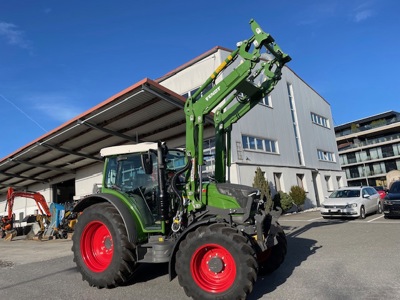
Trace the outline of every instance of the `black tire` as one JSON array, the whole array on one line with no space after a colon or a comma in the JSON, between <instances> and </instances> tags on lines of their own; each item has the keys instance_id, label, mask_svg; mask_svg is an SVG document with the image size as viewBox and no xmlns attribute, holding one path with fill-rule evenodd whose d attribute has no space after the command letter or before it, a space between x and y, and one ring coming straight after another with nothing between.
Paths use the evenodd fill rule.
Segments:
<instances>
[{"instance_id":1,"label":"black tire","mask_svg":"<svg viewBox=\"0 0 400 300\"><path fill-rule=\"evenodd\" d=\"M80 215L75 227L74 233L72 238L73 242L72 250L74 255L74 260L78 269L82 275L82 279L88 281L90 286L95 286L99 288L112 288L123 284L132 276L136 266L135 251L135 246L128 241L126 229L122 219L115 207L109 203L100 203L89 207Z\"/></svg>"},{"instance_id":2,"label":"black tire","mask_svg":"<svg viewBox=\"0 0 400 300\"><path fill-rule=\"evenodd\" d=\"M361 206L360 211L360 219L365 219L366 218L366 214L364 206Z\"/></svg>"},{"instance_id":3,"label":"black tire","mask_svg":"<svg viewBox=\"0 0 400 300\"><path fill-rule=\"evenodd\" d=\"M227 224L218 223L207 226L202 226L191 232L187 236L180 244L176 257L176 263L175 267L180 285L184 288L186 295L195 299L218 299L222 300L245 299L248 294L252 292L253 286L257 279L257 265L255 251L251 245L249 239L240 232L230 227Z\"/></svg>"},{"instance_id":4,"label":"black tire","mask_svg":"<svg viewBox=\"0 0 400 300\"><path fill-rule=\"evenodd\" d=\"M271 273L280 267L284 260L287 252L287 243L286 236L284 232L279 232L276 237L278 242L275 246L265 251L258 254L259 275L263 276Z\"/></svg>"},{"instance_id":5,"label":"black tire","mask_svg":"<svg viewBox=\"0 0 400 300\"><path fill-rule=\"evenodd\" d=\"M377 214L382 214L383 212L382 205L380 201L378 203L378 207Z\"/></svg>"}]
</instances>

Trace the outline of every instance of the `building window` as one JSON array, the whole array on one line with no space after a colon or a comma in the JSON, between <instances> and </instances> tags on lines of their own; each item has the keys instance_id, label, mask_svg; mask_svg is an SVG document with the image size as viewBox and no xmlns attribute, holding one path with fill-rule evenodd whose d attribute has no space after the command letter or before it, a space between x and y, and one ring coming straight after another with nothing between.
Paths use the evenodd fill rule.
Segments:
<instances>
[{"instance_id":1,"label":"building window","mask_svg":"<svg viewBox=\"0 0 400 300\"><path fill-rule=\"evenodd\" d=\"M251 136L246 135L242 135L242 141L243 149L246 150L256 150L269 153L278 153L277 141L272 140L268 139L259 138Z\"/></svg>"},{"instance_id":2,"label":"building window","mask_svg":"<svg viewBox=\"0 0 400 300\"><path fill-rule=\"evenodd\" d=\"M313 123L324 127L326 128L330 128L330 124L328 119L319 115L315 113L311 112L311 119Z\"/></svg>"},{"instance_id":3,"label":"building window","mask_svg":"<svg viewBox=\"0 0 400 300\"><path fill-rule=\"evenodd\" d=\"M342 177L341 176L337 176L336 179L338 188L342 187Z\"/></svg>"},{"instance_id":4,"label":"building window","mask_svg":"<svg viewBox=\"0 0 400 300\"><path fill-rule=\"evenodd\" d=\"M335 162L335 157L334 153L318 149L317 151L318 155L318 159L322 161Z\"/></svg>"},{"instance_id":5,"label":"building window","mask_svg":"<svg viewBox=\"0 0 400 300\"><path fill-rule=\"evenodd\" d=\"M357 162L356 153L352 152L350 153L348 153L347 156L347 160L349 164L355 163Z\"/></svg>"},{"instance_id":6,"label":"building window","mask_svg":"<svg viewBox=\"0 0 400 300\"><path fill-rule=\"evenodd\" d=\"M275 186L277 192L282 191L281 182L281 177L282 173L273 173Z\"/></svg>"},{"instance_id":7,"label":"building window","mask_svg":"<svg viewBox=\"0 0 400 300\"><path fill-rule=\"evenodd\" d=\"M391 157L395 156L394 155L393 145L383 145L381 148L381 150L383 158Z\"/></svg>"},{"instance_id":8,"label":"building window","mask_svg":"<svg viewBox=\"0 0 400 300\"><path fill-rule=\"evenodd\" d=\"M213 174L215 171L215 140L216 139L213 138L204 140L203 145L203 152L204 158L203 173L209 174Z\"/></svg>"},{"instance_id":9,"label":"building window","mask_svg":"<svg viewBox=\"0 0 400 300\"><path fill-rule=\"evenodd\" d=\"M304 178L304 174L296 174L297 184L300 187L304 189L304 184L303 182Z\"/></svg>"},{"instance_id":10,"label":"building window","mask_svg":"<svg viewBox=\"0 0 400 300\"><path fill-rule=\"evenodd\" d=\"M331 176L325 176L326 185L327 187L327 191L333 191L331 179Z\"/></svg>"},{"instance_id":11,"label":"building window","mask_svg":"<svg viewBox=\"0 0 400 300\"><path fill-rule=\"evenodd\" d=\"M265 105L269 107L272 107L272 98L270 94L269 94L261 100L260 103L261 104Z\"/></svg>"}]
</instances>

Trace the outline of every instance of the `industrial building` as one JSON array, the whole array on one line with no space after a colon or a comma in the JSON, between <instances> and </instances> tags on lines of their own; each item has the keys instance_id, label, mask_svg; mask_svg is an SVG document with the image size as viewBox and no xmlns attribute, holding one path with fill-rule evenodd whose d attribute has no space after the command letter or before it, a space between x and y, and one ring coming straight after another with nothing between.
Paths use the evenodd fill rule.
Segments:
<instances>
[{"instance_id":1,"label":"industrial building","mask_svg":"<svg viewBox=\"0 0 400 300\"><path fill-rule=\"evenodd\" d=\"M347 181L349 186L369 185L372 186L382 186L387 187L389 183L386 180L387 173L391 171L400 169L400 113L393 111L389 111L383 113L357 120L335 127L335 131L340 163L346 174Z\"/></svg>"},{"instance_id":2,"label":"industrial building","mask_svg":"<svg viewBox=\"0 0 400 300\"><path fill-rule=\"evenodd\" d=\"M169 147L184 147L185 139L185 115L183 109L185 101L210 75L232 51L221 47L216 47L156 80L145 78L80 115L67 122L12 153L0 161L0 210L4 208L7 188L11 186L15 189L36 191L42 193L48 202L63 203L79 199L98 190L101 185L102 159L99 155L100 148L111 146L143 142L166 141ZM333 189L347 184L344 173L340 167L330 104L288 67L284 67L281 80L269 96L265 98L233 127L232 136L232 164L230 168L230 182L252 185L256 168L261 167L274 193L280 190L288 192L293 185L301 185L307 192L306 207L318 206ZM205 124L204 147L208 154L203 172L213 173L214 128L212 115ZM25 215L34 213L35 205L28 199L14 204L17 220L21 220Z\"/></svg>"}]
</instances>

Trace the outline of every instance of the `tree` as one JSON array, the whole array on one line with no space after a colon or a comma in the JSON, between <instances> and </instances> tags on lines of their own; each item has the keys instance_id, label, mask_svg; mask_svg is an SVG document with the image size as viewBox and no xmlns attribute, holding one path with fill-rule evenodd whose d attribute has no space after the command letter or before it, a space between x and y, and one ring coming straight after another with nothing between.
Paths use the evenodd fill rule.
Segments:
<instances>
[{"instance_id":1,"label":"tree","mask_svg":"<svg viewBox=\"0 0 400 300\"><path fill-rule=\"evenodd\" d=\"M292 186L289 193L290 197L292 198L294 203L299 207L300 207L303 205L304 205L306 197L306 193L304 189L302 187L295 185L296 186Z\"/></svg>"},{"instance_id":2,"label":"tree","mask_svg":"<svg viewBox=\"0 0 400 300\"><path fill-rule=\"evenodd\" d=\"M269 185L265 178L264 173L261 169L260 167L257 167L255 174L253 185L253 187L254 187L260 190L261 194L261 199L262 199L266 200L266 204L265 208L266 212L267 212L271 211L273 203L272 199L271 192Z\"/></svg>"}]
</instances>

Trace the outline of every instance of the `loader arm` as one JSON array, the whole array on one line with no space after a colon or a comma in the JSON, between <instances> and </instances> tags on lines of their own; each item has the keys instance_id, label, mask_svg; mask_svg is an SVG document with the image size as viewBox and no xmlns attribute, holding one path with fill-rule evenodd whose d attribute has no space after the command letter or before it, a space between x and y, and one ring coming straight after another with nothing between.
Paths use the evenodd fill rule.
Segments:
<instances>
[{"instance_id":1,"label":"loader arm","mask_svg":"<svg viewBox=\"0 0 400 300\"><path fill-rule=\"evenodd\" d=\"M216 147L216 154L215 177L217 182L225 182L226 167L230 165L230 136L231 126L241 118L257 104L260 100L271 92L281 77L281 71L284 65L291 60L290 56L282 52L280 48L274 41L273 37L262 30L256 21L250 20L253 36L249 39L238 43L237 47L211 75L192 97L188 98L185 104L186 124L186 150L188 158L192 160L192 165L186 188L187 197L193 205L194 209L202 208L201 189L202 184L201 167L203 163L203 140L205 116L219 106L214 116ZM216 83L217 76L240 58L240 64L220 81ZM265 81L261 83L256 80L264 75ZM261 56L265 53L266 59ZM209 90L202 95L207 88Z\"/></svg>"}]
</instances>

